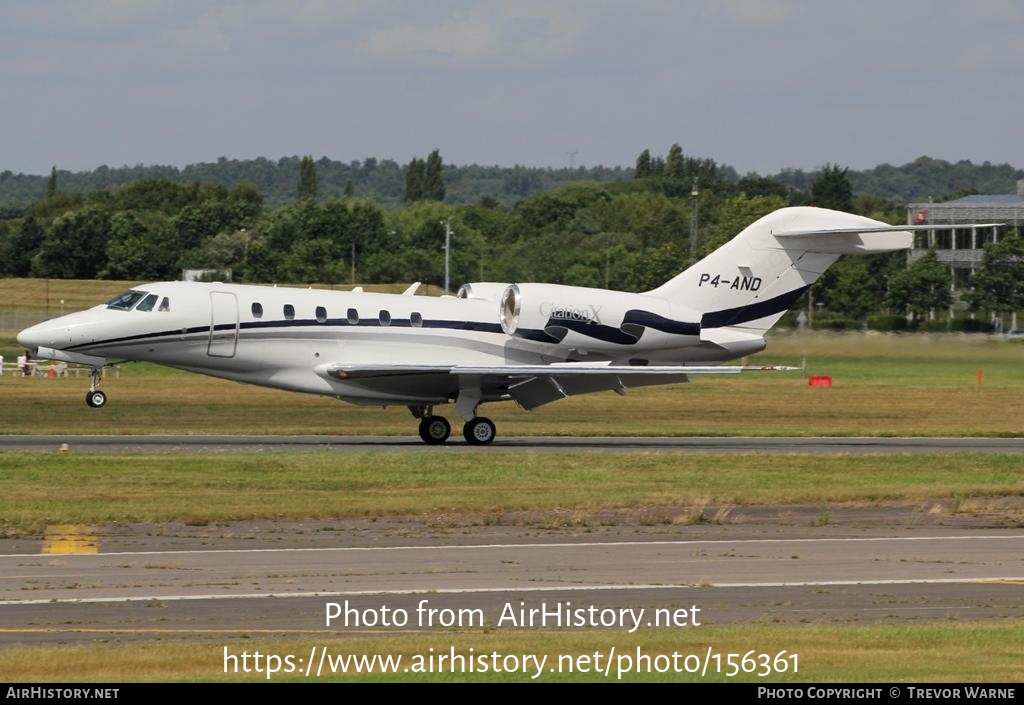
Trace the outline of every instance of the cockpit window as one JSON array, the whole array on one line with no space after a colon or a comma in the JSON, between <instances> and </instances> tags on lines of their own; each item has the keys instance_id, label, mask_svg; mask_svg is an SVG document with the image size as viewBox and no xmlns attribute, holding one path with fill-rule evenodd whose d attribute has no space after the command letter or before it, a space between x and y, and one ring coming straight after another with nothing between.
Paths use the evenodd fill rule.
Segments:
<instances>
[{"instance_id":1,"label":"cockpit window","mask_svg":"<svg viewBox=\"0 0 1024 705\"><path fill-rule=\"evenodd\" d=\"M148 294L146 292L133 290L127 290L107 302L107 307L111 309L124 310L129 310L144 297Z\"/></svg>"},{"instance_id":2,"label":"cockpit window","mask_svg":"<svg viewBox=\"0 0 1024 705\"><path fill-rule=\"evenodd\" d=\"M158 309L159 312L167 312L170 310L169 297L164 297L161 302Z\"/></svg>"},{"instance_id":3,"label":"cockpit window","mask_svg":"<svg viewBox=\"0 0 1024 705\"><path fill-rule=\"evenodd\" d=\"M149 294L137 305L136 310L148 312L153 310L159 298L158 294Z\"/></svg>"}]
</instances>

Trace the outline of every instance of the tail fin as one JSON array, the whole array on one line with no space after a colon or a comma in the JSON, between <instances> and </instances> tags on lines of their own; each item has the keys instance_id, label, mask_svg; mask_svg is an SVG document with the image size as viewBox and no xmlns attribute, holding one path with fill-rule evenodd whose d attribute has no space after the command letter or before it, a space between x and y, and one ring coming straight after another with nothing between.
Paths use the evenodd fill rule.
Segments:
<instances>
[{"instance_id":1,"label":"tail fin","mask_svg":"<svg viewBox=\"0 0 1024 705\"><path fill-rule=\"evenodd\" d=\"M911 248L913 226L895 226L854 214L814 207L790 207L778 210L754 222L730 241L665 284L647 293L701 313L701 337L712 341L721 336L761 336L774 325L804 292L843 254L875 254Z\"/></svg>"}]
</instances>

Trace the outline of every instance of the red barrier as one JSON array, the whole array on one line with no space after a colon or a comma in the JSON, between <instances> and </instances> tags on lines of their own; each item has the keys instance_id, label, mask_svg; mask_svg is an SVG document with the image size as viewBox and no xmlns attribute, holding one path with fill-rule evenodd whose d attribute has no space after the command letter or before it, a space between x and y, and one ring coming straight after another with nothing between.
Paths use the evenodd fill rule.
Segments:
<instances>
[{"instance_id":1,"label":"red barrier","mask_svg":"<svg viewBox=\"0 0 1024 705\"><path fill-rule=\"evenodd\" d=\"M808 385L814 387L832 387L832 380L831 376L817 375L808 377Z\"/></svg>"}]
</instances>

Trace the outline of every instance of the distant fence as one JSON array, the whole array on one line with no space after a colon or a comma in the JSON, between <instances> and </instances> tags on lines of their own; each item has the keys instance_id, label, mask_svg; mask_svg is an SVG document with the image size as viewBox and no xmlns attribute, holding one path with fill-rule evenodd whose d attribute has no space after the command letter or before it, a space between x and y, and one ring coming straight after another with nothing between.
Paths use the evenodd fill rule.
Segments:
<instances>
[{"instance_id":1,"label":"distant fence","mask_svg":"<svg viewBox=\"0 0 1024 705\"><path fill-rule=\"evenodd\" d=\"M31 360L32 361L10 360L0 354L0 376L49 377L47 378L88 376L91 372L92 367L55 361ZM115 365L111 368L114 377L120 378L120 365Z\"/></svg>"},{"instance_id":2,"label":"distant fence","mask_svg":"<svg viewBox=\"0 0 1024 705\"><path fill-rule=\"evenodd\" d=\"M59 315L59 311L48 315L44 312L32 311L0 311L0 331L12 331L16 332Z\"/></svg>"}]
</instances>

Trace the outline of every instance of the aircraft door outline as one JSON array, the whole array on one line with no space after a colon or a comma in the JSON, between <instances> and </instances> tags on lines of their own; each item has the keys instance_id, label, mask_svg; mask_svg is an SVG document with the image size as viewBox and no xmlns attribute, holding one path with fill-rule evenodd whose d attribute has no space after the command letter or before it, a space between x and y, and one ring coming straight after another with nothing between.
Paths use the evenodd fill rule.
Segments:
<instances>
[{"instance_id":1,"label":"aircraft door outline","mask_svg":"<svg viewBox=\"0 0 1024 705\"><path fill-rule=\"evenodd\" d=\"M210 332L208 347L208 356L212 357L231 358L235 356L237 345L239 326L239 316L237 298L234 293L224 292L210 292L211 315Z\"/></svg>"}]
</instances>

